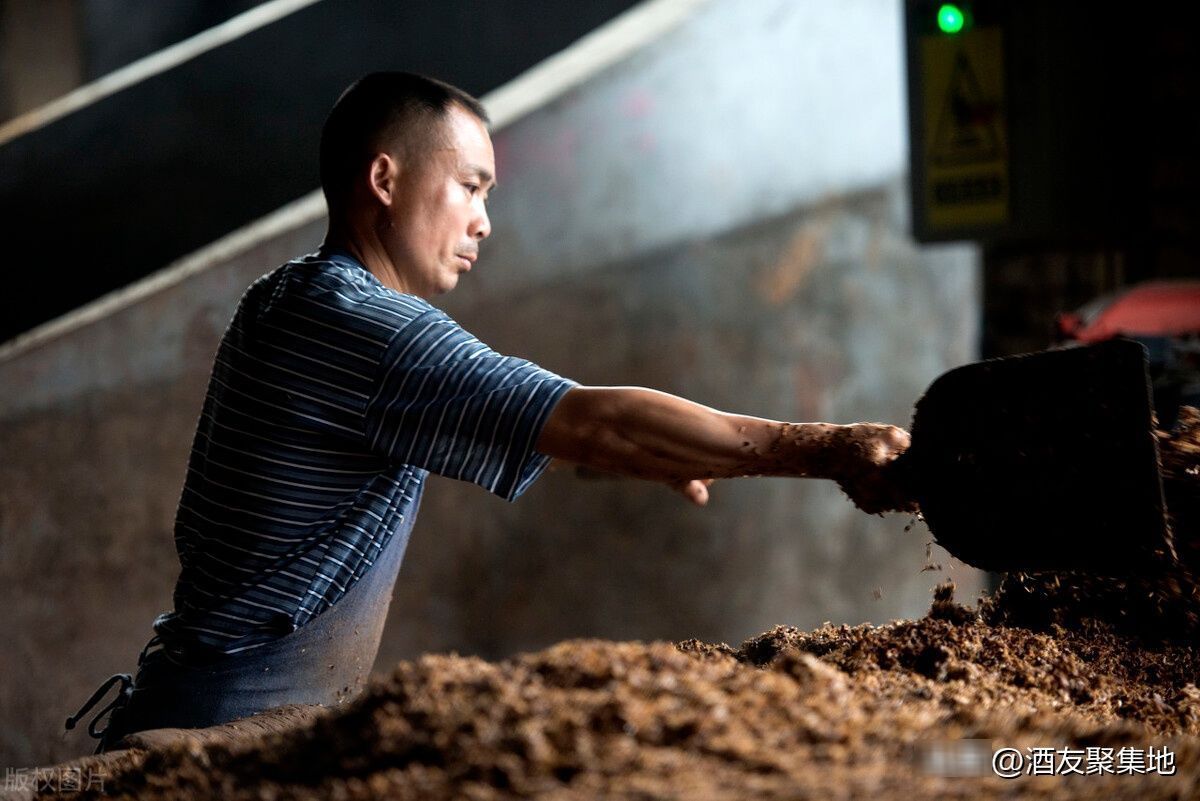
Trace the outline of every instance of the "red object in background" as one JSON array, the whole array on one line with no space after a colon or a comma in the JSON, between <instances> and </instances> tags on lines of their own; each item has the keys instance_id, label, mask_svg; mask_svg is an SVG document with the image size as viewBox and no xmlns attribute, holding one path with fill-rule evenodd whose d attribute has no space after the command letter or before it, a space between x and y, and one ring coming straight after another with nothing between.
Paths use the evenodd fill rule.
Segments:
<instances>
[{"instance_id":1,"label":"red object in background","mask_svg":"<svg viewBox=\"0 0 1200 801\"><path fill-rule=\"evenodd\" d=\"M1200 281L1160 281L1137 285L1113 297L1089 304L1078 312L1061 314L1058 319L1059 332L1065 338L1084 343L1097 342L1121 335L1167 337L1200 333Z\"/></svg>"}]
</instances>

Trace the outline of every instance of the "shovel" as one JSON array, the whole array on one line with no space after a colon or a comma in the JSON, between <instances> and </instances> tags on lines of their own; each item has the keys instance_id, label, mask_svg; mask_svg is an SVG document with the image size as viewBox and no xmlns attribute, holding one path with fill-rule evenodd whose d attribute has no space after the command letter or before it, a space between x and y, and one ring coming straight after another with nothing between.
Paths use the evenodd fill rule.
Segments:
<instances>
[{"instance_id":1,"label":"shovel","mask_svg":"<svg viewBox=\"0 0 1200 801\"><path fill-rule=\"evenodd\" d=\"M1176 560L1166 516L1157 445L1154 437L1146 350L1141 344L1121 339L1099 344L984 361L954 369L936 379L916 405L911 431L911 446L894 464L918 503L935 540L963 562L991 571L1084 571L1104 575L1154 574Z\"/></svg>"}]
</instances>

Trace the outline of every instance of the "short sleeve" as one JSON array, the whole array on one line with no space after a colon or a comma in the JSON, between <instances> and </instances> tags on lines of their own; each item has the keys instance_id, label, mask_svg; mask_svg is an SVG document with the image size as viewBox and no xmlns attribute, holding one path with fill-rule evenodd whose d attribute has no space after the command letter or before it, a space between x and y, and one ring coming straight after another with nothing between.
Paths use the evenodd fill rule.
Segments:
<instances>
[{"instance_id":1,"label":"short sleeve","mask_svg":"<svg viewBox=\"0 0 1200 801\"><path fill-rule=\"evenodd\" d=\"M534 444L557 401L576 384L523 359L500 355L459 326L444 313L432 307L399 330L387 346L365 413L365 433L369 449L397 463L417 466L447 477L472 482L507 500L516 500L543 471L551 459L535 451Z\"/></svg>"}]
</instances>

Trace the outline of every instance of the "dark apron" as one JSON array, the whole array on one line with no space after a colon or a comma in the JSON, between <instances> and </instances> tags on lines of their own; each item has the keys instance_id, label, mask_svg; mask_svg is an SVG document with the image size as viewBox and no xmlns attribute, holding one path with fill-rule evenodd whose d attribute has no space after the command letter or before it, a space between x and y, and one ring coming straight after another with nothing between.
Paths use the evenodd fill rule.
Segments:
<instances>
[{"instance_id":1,"label":"dark apron","mask_svg":"<svg viewBox=\"0 0 1200 801\"><path fill-rule=\"evenodd\" d=\"M420 489L411 512L367 572L356 581L337 602L298 629L274 641L201 667L184 664L168 654L157 635L148 642L139 659L136 679L120 673L110 678L66 725L70 728L119 680L122 686L118 698L96 715L89 727L89 734L100 739L96 753L110 750L127 734L154 728L197 728L217 725L287 704L339 705L359 694L366 685L378 649L393 589L420 498ZM111 708L112 714L104 731L95 732L95 724Z\"/></svg>"}]
</instances>

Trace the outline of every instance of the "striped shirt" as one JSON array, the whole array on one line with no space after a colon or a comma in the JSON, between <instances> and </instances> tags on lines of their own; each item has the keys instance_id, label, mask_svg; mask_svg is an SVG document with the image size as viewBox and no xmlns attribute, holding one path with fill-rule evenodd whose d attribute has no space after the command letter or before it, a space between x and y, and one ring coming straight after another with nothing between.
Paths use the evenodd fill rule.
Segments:
<instances>
[{"instance_id":1,"label":"striped shirt","mask_svg":"<svg viewBox=\"0 0 1200 801\"><path fill-rule=\"evenodd\" d=\"M182 569L174 593L174 610L157 616L153 629L175 653L205 657L250 650L295 630L335 603L369 568L393 535L406 541L428 471L474 483L510 501L522 494L550 462L532 447L553 406L574 383L525 360L496 353L426 301L388 289L345 250L324 249L289 262L256 280L245 292L220 343L192 448L173 533Z\"/></svg>"}]
</instances>

